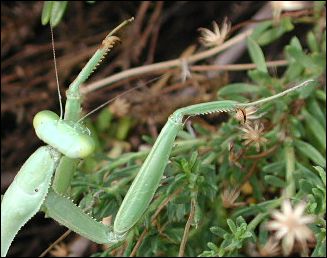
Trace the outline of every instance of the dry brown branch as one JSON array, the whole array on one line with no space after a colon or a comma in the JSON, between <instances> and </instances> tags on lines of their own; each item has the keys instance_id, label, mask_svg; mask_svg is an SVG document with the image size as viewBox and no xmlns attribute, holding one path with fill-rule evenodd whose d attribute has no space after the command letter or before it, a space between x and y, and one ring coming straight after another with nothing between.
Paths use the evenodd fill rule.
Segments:
<instances>
[{"instance_id":1,"label":"dry brown branch","mask_svg":"<svg viewBox=\"0 0 327 258\"><path fill-rule=\"evenodd\" d=\"M178 59L171 60L157 63L149 65L142 66L123 71L112 76L103 79L93 83L81 87L81 93L84 95L88 93L109 85L120 80L127 78L131 76L139 75L153 72L158 70L177 67L181 67L181 61L178 57ZM252 33L252 30L248 30L243 33L236 36L227 41L223 44L217 47L212 48L190 56L187 60L188 64L194 63L201 60L205 59L216 54L240 42Z\"/></svg>"}]
</instances>

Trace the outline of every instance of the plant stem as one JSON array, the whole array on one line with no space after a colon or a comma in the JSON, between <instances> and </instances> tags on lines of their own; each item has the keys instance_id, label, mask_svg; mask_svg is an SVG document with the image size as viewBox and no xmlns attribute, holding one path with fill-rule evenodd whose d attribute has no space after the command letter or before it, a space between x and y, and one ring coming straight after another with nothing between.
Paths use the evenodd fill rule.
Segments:
<instances>
[{"instance_id":1,"label":"plant stem","mask_svg":"<svg viewBox=\"0 0 327 258\"><path fill-rule=\"evenodd\" d=\"M88 93L109 85L120 80L133 76L148 73L159 70L181 66L181 58L172 60L166 61L144 66L142 66L123 71L114 75L90 84L81 88L81 94L84 95ZM240 42L252 33L252 30L248 30L232 38L221 45L201 52L193 55L187 58L187 64L193 63L205 59L214 55Z\"/></svg>"},{"instance_id":2,"label":"plant stem","mask_svg":"<svg viewBox=\"0 0 327 258\"><path fill-rule=\"evenodd\" d=\"M257 68L256 64L252 63L246 63L244 64L238 64L218 65L198 65L190 66L190 70L193 71L239 71L253 69ZM286 60L278 60L274 61L266 62L267 67L273 67L284 66L288 65L288 61Z\"/></svg>"},{"instance_id":3,"label":"plant stem","mask_svg":"<svg viewBox=\"0 0 327 258\"><path fill-rule=\"evenodd\" d=\"M295 169L295 155L293 146L291 140L287 140L285 144L285 149L286 169L286 184L287 184L285 189L284 196L287 198L291 198L294 196L295 192L295 184L293 176Z\"/></svg>"},{"instance_id":4,"label":"plant stem","mask_svg":"<svg viewBox=\"0 0 327 258\"><path fill-rule=\"evenodd\" d=\"M183 257L184 255L186 245L188 238L190 227L193 220L194 215L195 211L195 200L196 199L192 198L191 203L191 210L187 221L185 227L183 236L180 247L178 257Z\"/></svg>"}]
</instances>

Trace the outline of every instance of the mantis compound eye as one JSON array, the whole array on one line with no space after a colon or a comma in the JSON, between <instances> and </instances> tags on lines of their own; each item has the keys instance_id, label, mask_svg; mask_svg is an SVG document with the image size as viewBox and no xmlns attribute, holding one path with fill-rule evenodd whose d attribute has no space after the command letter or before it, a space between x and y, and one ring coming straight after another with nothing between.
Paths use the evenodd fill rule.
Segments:
<instances>
[{"instance_id":1,"label":"mantis compound eye","mask_svg":"<svg viewBox=\"0 0 327 258\"><path fill-rule=\"evenodd\" d=\"M87 129L80 125L76 125L76 123L60 120L58 115L53 112L48 110L44 110L36 114L33 120L33 125L35 129L36 134L41 140L55 148L66 156L72 158L84 158L88 156L93 152L95 148L95 144Z\"/></svg>"}]
</instances>

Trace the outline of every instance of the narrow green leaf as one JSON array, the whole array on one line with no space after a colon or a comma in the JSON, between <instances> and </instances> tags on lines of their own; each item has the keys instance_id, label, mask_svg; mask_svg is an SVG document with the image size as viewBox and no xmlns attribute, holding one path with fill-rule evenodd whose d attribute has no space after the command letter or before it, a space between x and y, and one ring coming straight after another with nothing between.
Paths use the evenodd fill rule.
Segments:
<instances>
[{"instance_id":1,"label":"narrow green leaf","mask_svg":"<svg viewBox=\"0 0 327 258\"><path fill-rule=\"evenodd\" d=\"M192 167L194 166L196 161L197 161L198 156L198 152L196 151L194 151L194 153L193 151L189 162L190 168L194 168Z\"/></svg>"},{"instance_id":2,"label":"narrow green leaf","mask_svg":"<svg viewBox=\"0 0 327 258\"><path fill-rule=\"evenodd\" d=\"M236 224L239 228L242 224L245 225L246 228L246 222L242 216L238 216L240 217L237 217L236 222Z\"/></svg>"},{"instance_id":3,"label":"narrow green leaf","mask_svg":"<svg viewBox=\"0 0 327 258\"><path fill-rule=\"evenodd\" d=\"M247 238L252 237L253 234L249 231L247 231L242 235L242 239L246 239Z\"/></svg>"},{"instance_id":4,"label":"narrow green leaf","mask_svg":"<svg viewBox=\"0 0 327 258\"><path fill-rule=\"evenodd\" d=\"M219 249L214 243L210 242L208 242L207 245L210 249L216 252L220 251L219 250Z\"/></svg>"},{"instance_id":5,"label":"narrow green leaf","mask_svg":"<svg viewBox=\"0 0 327 258\"><path fill-rule=\"evenodd\" d=\"M176 189L182 185L182 181L186 178L186 174L185 173L181 173L179 174L175 177L173 182L168 186L167 193L172 193Z\"/></svg>"},{"instance_id":6,"label":"narrow green leaf","mask_svg":"<svg viewBox=\"0 0 327 258\"><path fill-rule=\"evenodd\" d=\"M267 30L272 27L272 21L264 21L266 22L259 23L255 28L252 34L251 33L251 37L255 40L257 40L260 36L263 33Z\"/></svg>"},{"instance_id":7,"label":"narrow green leaf","mask_svg":"<svg viewBox=\"0 0 327 258\"><path fill-rule=\"evenodd\" d=\"M299 39L295 36L293 37L292 38L290 42L290 46L295 47L297 49L302 51L302 49L303 49Z\"/></svg>"},{"instance_id":8,"label":"narrow green leaf","mask_svg":"<svg viewBox=\"0 0 327 258\"><path fill-rule=\"evenodd\" d=\"M53 1L45 1L43 5L41 20L42 25L46 25L49 22L52 8L53 4Z\"/></svg>"},{"instance_id":9,"label":"narrow green leaf","mask_svg":"<svg viewBox=\"0 0 327 258\"><path fill-rule=\"evenodd\" d=\"M321 155L319 151L310 144L299 140L295 140L295 145L298 151L303 155L312 161L316 164L322 167L324 167L326 166L326 162L325 158Z\"/></svg>"},{"instance_id":10,"label":"narrow green leaf","mask_svg":"<svg viewBox=\"0 0 327 258\"><path fill-rule=\"evenodd\" d=\"M257 43L250 37L248 37L247 41L247 45L251 59L256 65L258 70L263 72L268 73L268 72L265 60L264 55L261 49Z\"/></svg>"},{"instance_id":11,"label":"narrow green leaf","mask_svg":"<svg viewBox=\"0 0 327 258\"><path fill-rule=\"evenodd\" d=\"M99 114L96 120L96 128L101 132L105 131L105 130L109 129L113 115L111 111L108 109L103 109Z\"/></svg>"},{"instance_id":12,"label":"narrow green leaf","mask_svg":"<svg viewBox=\"0 0 327 258\"><path fill-rule=\"evenodd\" d=\"M296 169L296 174L298 174L298 177L304 179L309 182L315 185L320 185L321 183L321 181L318 175L317 174L306 167L299 162L296 162L296 166L297 170Z\"/></svg>"},{"instance_id":13,"label":"narrow green leaf","mask_svg":"<svg viewBox=\"0 0 327 258\"><path fill-rule=\"evenodd\" d=\"M227 232L223 229L221 227L215 226L217 227L211 227L210 230L212 233L218 236L223 239L225 234L227 234Z\"/></svg>"},{"instance_id":14,"label":"narrow green leaf","mask_svg":"<svg viewBox=\"0 0 327 258\"><path fill-rule=\"evenodd\" d=\"M54 1L51 13L50 22L51 26L54 27L57 25L58 25L62 18L67 6L68 2L69 1Z\"/></svg>"},{"instance_id":15,"label":"narrow green leaf","mask_svg":"<svg viewBox=\"0 0 327 258\"><path fill-rule=\"evenodd\" d=\"M268 173L281 174L278 172L284 170L285 166L285 161L277 161L266 165L262 167L262 171L266 173Z\"/></svg>"},{"instance_id":16,"label":"narrow green leaf","mask_svg":"<svg viewBox=\"0 0 327 258\"><path fill-rule=\"evenodd\" d=\"M326 92L325 92L322 90L317 89L315 92L315 96L318 97L316 98L326 103Z\"/></svg>"},{"instance_id":17,"label":"narrow green leaf","mask_svg":"<svg viewBox=\"0 0 327 258\"><path fill-rule=\"evenodd\" d=\"M232 233L234 234L238 231L237 230L235 223L230 219L227 219L227 223Z\"/></svg>"},{"instance_id":18,"label":"narrow green leaf","mask_svg":"<svg viewBox=\"0 0 327 258\"><path fill-rule=\"evenodd\" d=\"M326 56L326 29L323 34L322 40L321 43L321 47L322 51Z\"/></svg>"},{"instance_id":19,"label":"narrow green leaf","mask_svg":"<svg viewBox=\"0 0 327 258\"><path fill-rule=\"evenodd\" d=\"M309 112L304 109L302 113L303 115L309 130L312 134L318 141L323 148L325 151L326 149L326 131L322 125L318 122L316 118L309 113Z\"/></svg>"},{"instance_id":20,"label":"narrow green leaf","mask_svg":"<svg viewBox=\"0 0 327 258\"><path fill-rule=\"evenodd\" d=\"M284 18L283 20L282 18L280 25L276 27L272 27L271 29L265 31L261 34L257 40L257 42L260 46L264 46L276 40L281 37L284 33L288 32L294 29L294 27L292 23L291 22L290 18Z\"/></svg>"},{"instance_id":21,"label":"narrow green leaf","mask_svg":"<svg viewBox=\"0 0 327 258\"><path fill-rule=\"evenodd\" d=\"M313 52L319 52L319 45L317 40L313 32L311 31L309 31L307 35L307 42L309 47L312 53Z\"/></svg>"},{"instance_id":22,"label":"narrow green leaf","mask_svg":"<svg viewBox=\"0 0 327 258\"><path fill-rule=\"evenodd\" d=\"M272 175L266 175L264 178L264 179L266 183L279 188L283 188L287 185L286 184L284 181L277 177Z\"/></svg>"},{"instance_id":23,"label":"narrow green leaf","mask_svg":"<svg viewBox=\"0 0 327 258\"><path fill-rule=\"evenodd\" d=\"M308 194L312 192L312 189L313 185L306 180L304 179L300 179L299 182L300 188L299 186L300 190L301 190L307 194Z\"/></svg>"},{"instance_id":24,"label":"narrow green leaf","mask_svg":"<svg viewBox=\"0 0 327 258\"><path fill-rule=\"evenodd\" d=\"M308 111L315 116L321 125L326 129L326 115L323 111L318 102L315 98L310 98L308 104Z\"/></svg>"},{"instance_id":25,"label":"narrow green leaf","mask_svg":"<svg viewBox=\"0 0 327 258\"><path fill-rule=\"evenodd\" d=\"M120 140L125 140L132 126L132 124L133 122L131 117L127 116L120 118L118 124L118 128L116 134L116 138Z\"/></svg>"},{"instance_id":26,"label":"narrow green leaf","mask_svg":"<svg viewBox=\"0 0 327 258\"><path fill-rule=\"evenodd\" d=\"M296 61L287 51L289 47L293 47L301 51L302 51L302 47L300 42L298 38L297 37L293 37L291 40L289 45L284 48L285 55L287 60L288 60L289 64L284 74L285 79L288 81L293 81L297 79L302 73L304 69L302 65L297 62Z\"/></svg>"},{"instance_id":27,"label":"narrow green leaf","mask_svg":"<svg viewBox=\"0 0 327 258\"><path fill-rule=\"evenodd\" d=\"M313 60L311 57L305 54L300 50L292 46L288 46L287 45L286 50L289 54L291 56L300 64L305 68L311 69L321 69Z\"/></svg>"},{"instance_id":28,"label":"narrow green leaf","mask_svg":"<svg viewBox=\"0 0 327 258\"><path fill-rule=\"evenodd\" d=\"M261 86L254 85L245 83L234 83L224 86L223 88L218 91L219 96L227 96L235 94L256 93L257 93L264 90L265 89Z\"/></svg>"},{"instance_id":29,"label":"narrow green leaf","mask_svg":"<svg viewBox=\"0 0 327 258\"><path fill-rule=\"evenodd\" d=\"M318 173L322 180L325 186L326 186L326 174L325 170L321 167L317 166L314 166L314 168Z\"/></svg>"}]
</instances>

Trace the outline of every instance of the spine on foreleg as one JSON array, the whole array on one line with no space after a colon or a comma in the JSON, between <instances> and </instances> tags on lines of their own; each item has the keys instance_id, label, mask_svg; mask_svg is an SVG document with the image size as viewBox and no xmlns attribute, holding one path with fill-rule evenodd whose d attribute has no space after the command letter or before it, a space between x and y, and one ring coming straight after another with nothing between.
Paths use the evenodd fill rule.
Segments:
<instances>
[{"instance_id":1,"label":"spine on foreleg","mask_svg":"<svg viewBox=\"0 0 327 258\"><path fill-rule=\"evenodd\" d=\"M8 250L15 236L22 226L32 217L37 213L44 200L49 188L52 176L57 166L60 154L52 148L48 146L43 146L36 150L26 161L19 171L14 180L5 193L1 203L1 257L6 256Z\"/></svg>"}]
</instances>

